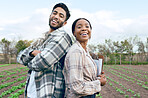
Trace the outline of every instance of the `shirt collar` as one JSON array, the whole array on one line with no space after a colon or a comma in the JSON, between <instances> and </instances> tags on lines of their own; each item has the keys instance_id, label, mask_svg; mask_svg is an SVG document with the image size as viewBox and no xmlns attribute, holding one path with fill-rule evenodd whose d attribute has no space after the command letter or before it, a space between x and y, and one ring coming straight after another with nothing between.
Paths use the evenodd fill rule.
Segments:
<instances>
[{"instance_id":1,"label":"shirt collar","mask_svg":"<svg viewBox=\"0 0 148 98\"><path fill-rule=\"evenodd\" d=\"M62 31L64 31L64 27L63 26L57 29L50 33L53 33L51 34L56 33Z\"/></svg>"},{"instance_id":2,"label":"shirt collar","mask_svg":"<svg viewBox=\"0 0 148 98\"><path fill-rule=\"evenodd\" d=\"M59 33L60 31L64 31L64 26L61 27L48 34L49 31L46 32L45 36L48 36Z\"/></svg>"},{"instance_id":3,"label":"shirt collar","mask_svg":"<svg viewBox=\"0 0 148 98\"><path fill-rule=\"evenodd\" d=\"M80 41L76 41L77 45L88 55L89 55L89 52L87 46L86 48L86 52L84 49L79 42Z\"/></svg>"}]
</instances>

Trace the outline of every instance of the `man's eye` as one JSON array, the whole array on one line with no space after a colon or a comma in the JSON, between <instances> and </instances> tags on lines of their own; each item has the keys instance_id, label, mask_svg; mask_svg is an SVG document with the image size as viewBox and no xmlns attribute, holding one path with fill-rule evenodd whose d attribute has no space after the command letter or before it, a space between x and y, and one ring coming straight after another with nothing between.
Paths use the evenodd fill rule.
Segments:
<instances>
[{"instance_id":1,"label":"man's eye","mask_svg":"<svg viewBox=\"0 0 148 98\"><path fill-rule=\"evenodd\" d=\"M56 12L53 12L54 15L56 15Z\"/></svg>"},{"instance_id":2,"label":"man's eye","mask_svg":"<svg viewBox=\"0 0 148 98\"><path fill-rule=\"evenodd\" d=\"M59 16L62 18L64 18L64 16L62 15Z\"/></svg>"},{"instance_id":3,"label":"man's eye","mask_svg":"<svg viewBox=\"0 0 148 98\"><path fill-rule=\"evenodd\" d=\"M64 18L64 15L61 13L59 14L60 18Z\"/></svg>"}]
</instances>

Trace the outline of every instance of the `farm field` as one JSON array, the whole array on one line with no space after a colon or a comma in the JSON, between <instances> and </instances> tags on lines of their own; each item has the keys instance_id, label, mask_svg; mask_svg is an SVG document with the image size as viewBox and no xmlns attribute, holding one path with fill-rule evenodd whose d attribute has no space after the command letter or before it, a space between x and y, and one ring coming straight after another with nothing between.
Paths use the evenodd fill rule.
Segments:
<instances>
[{"instance_id":1,"label":"farm field","mask_svg":"<svg viewBox=\"0 0 148 98\"><path fill-rule=\"evenodd\" d=\"M107 79L107 83L106 85L102 87L102 91L100 93L96 98L148 98L148 65L106 65L105 64L104 69ZM18 64L0 64L0 98L24 98L24 90L26 78L27 76L28 68Z\"/></svg>"},{"instance_id":2,"label":"farm field","mask_svg":"<svg viewBox=\"0 0 148 98\"><path fill-rule=\"evenodd\" d=\"M96 97L99 98L148 98L148 65L107 65L103 67L107 78L107 83L106 85L102 87L102 91L100 92L100 96Z\"/></svg>"},{"instance_id":3,"label":"farm field","mask_svg":"<svg viewBox=\"0 0 148 98\"><path fill-rule=\"evenodd\" d=\"M26 83L26 79L28 70L28 68L22 65L16 64L1 64L0 67L0 98L22 98L24 97L23 93L24 95L24 88Z\"/></svg>"}]
</instances>

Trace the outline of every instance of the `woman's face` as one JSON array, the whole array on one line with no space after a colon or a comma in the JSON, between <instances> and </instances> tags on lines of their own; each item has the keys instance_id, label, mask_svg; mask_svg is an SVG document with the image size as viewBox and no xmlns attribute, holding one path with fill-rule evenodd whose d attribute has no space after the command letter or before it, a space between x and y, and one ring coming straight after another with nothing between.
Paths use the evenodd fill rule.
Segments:
<instances>
[{"instance_id":1,"label":"woman's face","mask_svg":"<svg viewBox=\"0 0 148 98\"><path fill-rule=\"evenodd\" d=\"M89 24L88 21L84 20L85 19L81 19L77 21L75 28L74 35L76 38L80 43L83 42L87 42L89 38L90 40L91 36L91 29Z\"/></svg>"}]
</instances>

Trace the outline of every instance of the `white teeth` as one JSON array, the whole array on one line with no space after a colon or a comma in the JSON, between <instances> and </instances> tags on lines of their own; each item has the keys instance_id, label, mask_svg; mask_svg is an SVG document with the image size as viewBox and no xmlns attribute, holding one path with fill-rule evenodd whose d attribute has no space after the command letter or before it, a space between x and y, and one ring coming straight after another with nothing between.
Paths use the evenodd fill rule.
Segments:
<instances>
[{"instance_id":1,"label":"white teeth","mask_svg":"<svg viewBox=\"0 0 148 98\"><path fill-rule=\"evenodd\" d=\"M53 22L56 22L54 19Z\"/></svg>"},{"instance_id":2,"label":"white teeth","mask_svg":"<svg viewBox=\"0 0 148 98\"><path fill-rule=\"evenodd\" d=\"M84 34L80 34L83 35L87 35L87 33L82 33Z\"/></svg>"}]
</instances>

